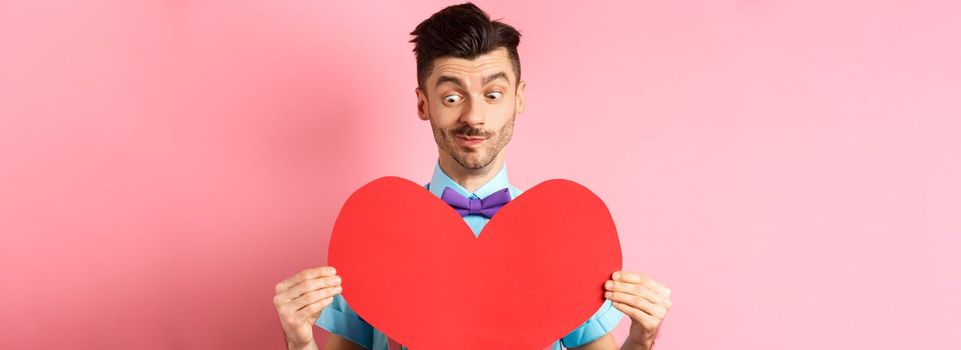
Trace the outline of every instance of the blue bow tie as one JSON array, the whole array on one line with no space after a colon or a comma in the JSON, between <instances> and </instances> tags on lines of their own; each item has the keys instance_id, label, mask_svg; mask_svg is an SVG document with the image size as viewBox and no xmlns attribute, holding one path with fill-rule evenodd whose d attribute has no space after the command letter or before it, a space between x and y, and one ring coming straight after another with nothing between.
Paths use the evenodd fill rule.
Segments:
<instances>
[{"instance_id":1,"label":"blue bow tie","mask_svg":"<svg viewBox=\"0 0 961 350\"><path fill-rule=\"evenodd\" d=\"M509 188L503 188L482 199L473 199L465 197L449 187L445 187L441 197L442 200L452 206L462 217L468 215L481 215L490 218L506 204L511 200Z\"/></svg>"}]
</instances>

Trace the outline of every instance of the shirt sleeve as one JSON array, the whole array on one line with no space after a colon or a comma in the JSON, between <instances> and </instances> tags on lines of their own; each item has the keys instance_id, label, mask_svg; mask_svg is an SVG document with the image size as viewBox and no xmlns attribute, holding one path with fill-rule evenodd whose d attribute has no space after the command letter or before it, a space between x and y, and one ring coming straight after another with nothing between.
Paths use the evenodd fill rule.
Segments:
<instances>
[{"instance_id":1,"label":"shirt sleeve","mask_svg":"<svg viewBox=\"0 0 961 350\"><path fill-rule=\"evenodd\" d=\"M561 341L565 347L569 348L582 346L598 339L613 330L620 321L624 315L621 311L615 308L610 300L606 300L599 309L592 317L576 329L561 339Z\"/></svg>"},{"instance_id":2,"label":"shirt sleeve","mask_svg":"<svg viewBox=\"0 0 961 350\"><path fill-rule=\"evenodd\" d=\"M334 296L332 303L325 307L315 324L320 327L331 333L336 334L360 345L366 349L371 349L373 344L373 338L374 328L360 317L351 309L342 295L339 294Z\"/></svg>"}]
</instances>

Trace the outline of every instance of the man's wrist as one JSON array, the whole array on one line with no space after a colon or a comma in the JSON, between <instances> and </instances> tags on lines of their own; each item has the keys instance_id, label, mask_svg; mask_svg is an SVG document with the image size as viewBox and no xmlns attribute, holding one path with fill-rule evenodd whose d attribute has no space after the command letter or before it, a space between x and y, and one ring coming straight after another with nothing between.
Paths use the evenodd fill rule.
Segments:
<instances>
[{"instance_id":1,"label":"man's wrist","mask_svg":"<svg viewBox=\"0 0 961 350\"><path fill-rule=\"evenodd\" d=\"M653 346L654 337L646 337L640 336L633 334L629 334L623 345L621 350L650 350Z\"/></svg>"},{"instance_id":2,"label":"man's wrist","mask_svg":"<svg viewBox=\"0 0 961 350\"><path fill-rule=\"evenodd\" d=\"M319 348L315 341L311 340L311 341L305 344L296 344L289 341L287 341L287 349L290 350L319 350Z\"/></svg>"}]
</instances>

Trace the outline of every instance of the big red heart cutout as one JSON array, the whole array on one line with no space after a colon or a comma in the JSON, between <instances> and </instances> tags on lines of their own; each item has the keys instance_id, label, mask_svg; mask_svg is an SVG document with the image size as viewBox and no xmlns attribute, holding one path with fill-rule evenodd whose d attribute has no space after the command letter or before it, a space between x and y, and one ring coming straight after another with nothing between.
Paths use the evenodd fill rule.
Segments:
<instances>
[{"instance_id":1,"label":"big red heart cutout","mask_svg":"<svg viewBox=\"0 0 961 350\"><path fill-rule=\"evenodd\" d=\"M603 284L614 271L620 270L622 258L616 229L608 209L600 199L585 187L568 180L548 180L524 192L497 212L477 237L454 209L416 183L397 177L382 177L363 186L349 197L335 222L328 252L328 261L343 279L343 297L362 319L412 350L542 349L575 329L592 316L604 302Z\"/></svg>"}]
</instances>

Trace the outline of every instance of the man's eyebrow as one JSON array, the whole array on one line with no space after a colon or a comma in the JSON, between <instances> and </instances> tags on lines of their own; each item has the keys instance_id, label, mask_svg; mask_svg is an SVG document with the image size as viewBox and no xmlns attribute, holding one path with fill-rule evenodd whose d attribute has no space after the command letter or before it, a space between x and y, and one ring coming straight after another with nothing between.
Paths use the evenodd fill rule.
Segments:
<instances>
[{"instance_id":1,"label":"man's eyebrow","mask_svg":"<svg viewBox=\"0 0 961 350\"><path fill-rule=\"evenodd\" d=\"M490 75L483 80L483 85L486 85L493 80L501 78L505 80L510 84L510 80L505 72L499 72Z\"/></svg>"},{"instance_id":2,"label":"man's eyebrow","mask_svg":"<svg viewBox=\"0 0 961 350\"><path fill-rule=\"evenodd\" d=\"M464 87L463 83L460 79L451 76L441 75L435 84L435 88L441 84L445 82L449 82L459 87ZM487 85L492 81L498 79L503 79L510 83L510 80L508 76L505 72L498 72L488 76L483 79L482 85Z\"/></svg>"},{"instance_id":3,"label":"man's eyebrow","mask_svg":"<svg viewBox=\"0 0 961 350\"><path fill-rule=\"evenodd\" d=\"M444 82L448 82L453 83L453 84L463 88L464 84L458 78L449 76L441 75L443 76L440 76L435 84L435 88L439 86Z\"/></svg>"}]
</instances>

